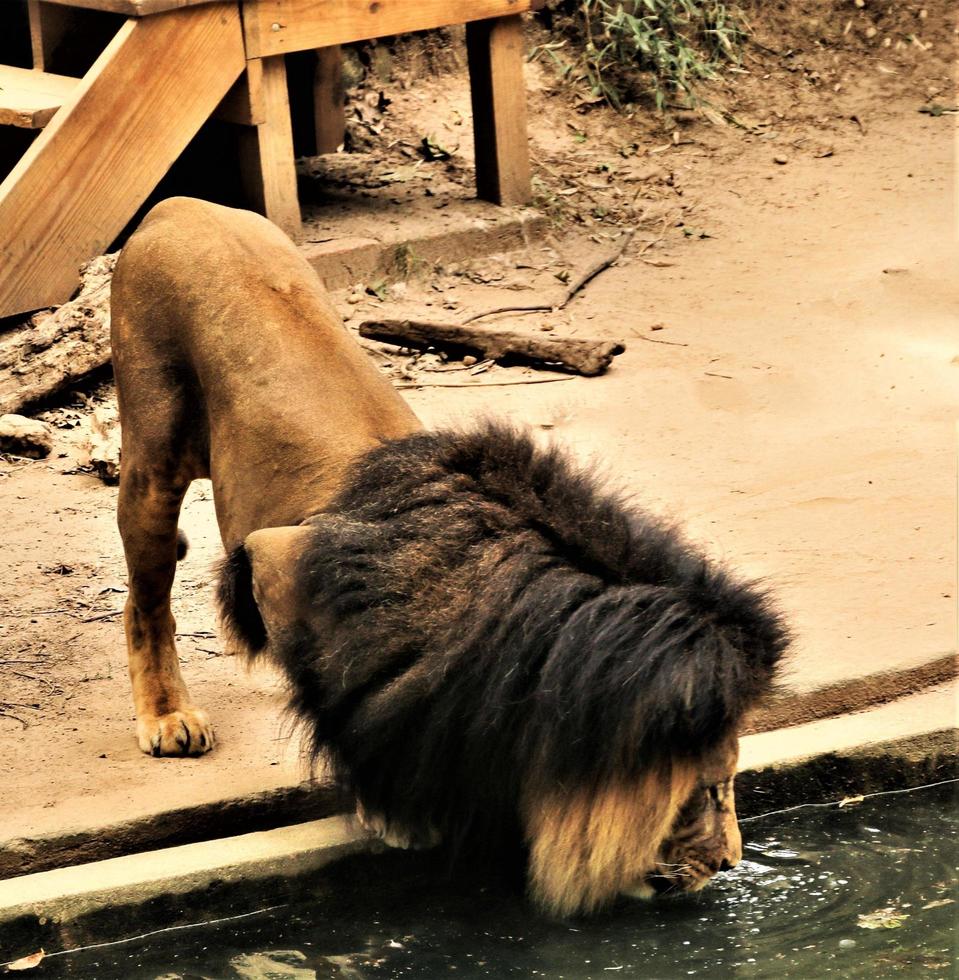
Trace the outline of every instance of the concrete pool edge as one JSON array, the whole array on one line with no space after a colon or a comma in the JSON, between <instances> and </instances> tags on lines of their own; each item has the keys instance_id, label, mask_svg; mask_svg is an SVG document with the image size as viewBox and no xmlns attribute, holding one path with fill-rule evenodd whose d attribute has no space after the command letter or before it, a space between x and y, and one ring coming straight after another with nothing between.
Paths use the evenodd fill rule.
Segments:
<instances>
[{"instance_id":1,"label":"concrete pool edge","mask_svg":"<svg viewBox=\"0 0 959 980\"><path fill-rule=\"evenodd\" d=\"M0 880L0 935L7 937L0 948L0 962L17 953L10 940L22 945L30 935L40 940L56 932L64 945L78 945L77 938L85 934L84 920L123 907L126 928L157 928L174 904L209 913L226 894L234 895L245 885L263 907L285 897L280 882L291 885L347 856L383 850L380 844L359 830L351 817L342 815L219 840L194 843ZM743 817L801 801L821 801L894 788L904 788L956 777L959 772L959 745L954 716L943 726L954 702L951 684L912 697L907 705L888 705L847 717L743 739L743 766L738 780ZM851 728L845 745L817 751L815 741L834 737L829 731L808 731L812 728L839 722ZM897 721L895 709L913 719L911 730Z\"/></svg>"},{"instance_id":2,"label":"concrete pool edge","mask_svg":"<svg viewBox=\"0 0 959 980\"><path fill-rule=\"evenodd\" d=\"M926 784L959 776L959 723L956 686L950 682L867 710L745 737L741 741L740 771L737 777L737 797L740 816L750 816L776 807L784 807L807 801L820 801Z\"/></svg>"},{"instance_id":3,"label":"concrete pool edge","mask_svg":"<svg viewBox=\"0 0 959 980\"><path fill-rule=\"evenodd\" d=\"M317 778L297 781L252 793L234 789L235 794L162 810L149 810L112 821L96 819L71 825L56 821L56 829L30 831L31 818L20 816L22 831L0 841L0 880L78 863L107 859L125 854L225 837L242 830L263 830L330 816L349 808L350 800L318 772ZM845 725L844 719L858 717L869 711L895 711L894 705L909 705L925 691L939 690L955 676L956 658L950 655L936 657L919 666L898 671L882 671L840 684L807 691L782 691L750 721L745 738L767 738L777 730L791 731L802 741L807 730L817 732L819 724L830 725L833 732ZM825 752L834 747L818 740L816 751ZM833 734L837 744L844 744L841 736ZM957 724L955 717L943 726Z\"/></svg>"}]
</instances>

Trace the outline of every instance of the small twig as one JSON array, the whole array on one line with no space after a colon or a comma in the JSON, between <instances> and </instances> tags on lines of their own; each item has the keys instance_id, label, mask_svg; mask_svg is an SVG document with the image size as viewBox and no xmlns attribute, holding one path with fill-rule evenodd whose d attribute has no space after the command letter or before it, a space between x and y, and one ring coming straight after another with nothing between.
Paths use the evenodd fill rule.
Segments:
<instances>
[{"instance_id":1,"label":"small twig","mask_svg":"<svg viewBox=\"0 0 959 980\"><path fill-rule=\"evenodd\" d=\"M730 380L734 380L733 376L711 372L704 372L704 375L712 377L721 378Z\"/></svg>"},{"instance_id":2,"label":"small twig","mask_svg":"<svg viewBox=\"0 0 959 980\"><path fill-rule=\"evenodd\" d=\"M628 230L621 236L617 248L596 261L566 287L566 295L563 301L556 309L561 309L586 285L593 279L612 265L621 257L634 236L637 229L633 228ZM641 250L641 254L652 245L652 241Z\"/></svg>"},{"instance_id":3,"label":"small twig","mask_svg":"<svg viewBox=\"0 0 959 980\"><path fill-rule=\"evenodd\" d=\"M0 717L9 718L16 721L20 723L25 730L28 726L29 727L27 722L23 719L11 713L5 712L0 709Z\"/></svg>"},{"instance_id":4,"label":"small twig","mask_svg":"<svg viewBox=\"0 0 959 980\"><path fill-rule=\"evenodd\" d=\"M393 385L400 389L436 387L458 388L468 390L474 390L486 387L549 383L575 380L573 375L559 377L539 378L511 381L493 381L476 384L467 384L432 382L401 384Z\"/></svg>"},{"instance_id":5,"label":"small twig","mask_svg":"<svg viewBox=\"0 0 959 980\"><path fill-rule=\"evenodd\" d=\"M460 322L464 325L486 317L504 313L553 312L563 309L579 291L597 276L611 266L622 256L636 232L635 228L626 231L617 242L617 247L595 261L568 283L559 301L550 303L543 302L520 306L506 306L475 312ZM659 238L645 244L639 254L644 254Z\"/></svg>"},{"instance_id":6,"label":"small twig","mask_svg":"<svg viewBox=\"0 0 959 980\"><path fill-rule=\"evenodd\" d=\"M82 619L81 622L88 623L110 619L123 614L123 609L106 612Z\"/></svg>"},{"instance_id":7,"label":"small twig","mask_svg":"<svg viewBox=\"0 0 959 980\"><path fill-rule=\"evenodd\" d=\"M499 314L508 313L518 313L551 312L560 307L550 303L538 303L524 306L506 306L493 308L475 313L461 321L465 325L480 319Z\"/></svg>"},{"instance_id":8,"label":"small twig","mask_svg":"<svg viewBox=\"0 0 959 980\"><path fill-rule=\"evenodd\" d=\"M688 347L689 343L678 342L662 339L653 338L636 333L632 333L634 337L643 341L652 343L684 347Z\"/></svg>"}]
</instances>

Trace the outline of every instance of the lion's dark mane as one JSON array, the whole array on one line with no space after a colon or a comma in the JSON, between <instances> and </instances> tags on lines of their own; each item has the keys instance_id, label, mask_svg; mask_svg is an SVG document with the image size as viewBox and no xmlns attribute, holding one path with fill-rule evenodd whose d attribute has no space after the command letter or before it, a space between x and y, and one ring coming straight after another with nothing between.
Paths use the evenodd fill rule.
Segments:
<instances>
[{"instance_id":1,"label":"lion's dark mane","mask_svg":"<svg viewBox=\"0 0 959 980\"><path fill-rule=\"evenodd\" d=\"M445 834L492 833L515 820L517 802L532 773L542 786L582 786L639 773L667 752L694 756L726 735L768 687L788 641L786 629L761 590L738 579L691 547L674 528L613 496L557 449L539 449L530 438L501 425L488 424L474 431L424 433L385 444L357 462L335 504L307 522L315 534L301 560L300 575L316 617L270 638L270 653L289 676L293 708L311 727L315 752L329 752L337 771L357 792L366 807L409 829L433 826ZM225 562L220 591L224 619L253 653L264 647L266 635L253 599L248 564L240 548Z\"/></svg>"}]
</instances>

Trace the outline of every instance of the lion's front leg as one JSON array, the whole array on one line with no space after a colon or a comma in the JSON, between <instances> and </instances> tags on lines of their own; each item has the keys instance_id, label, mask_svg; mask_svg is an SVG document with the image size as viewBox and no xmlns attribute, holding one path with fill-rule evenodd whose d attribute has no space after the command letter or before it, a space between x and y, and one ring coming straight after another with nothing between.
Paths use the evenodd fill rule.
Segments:
<instances>
[{"instance_id":1,"label":"lion's front leg","mask_svg":"<svg viewBox=\"0 0 959 980\"><path fill-rule=\"evenodd\" d=\"M156 473L144 472L125 462L121 474L118 520L129 572L129 594L124 615L129 670L133 691L139 747L153 756L202 755L214 746L214 732L205 712L191 703L179 666L175 642L175 621L170 608L170 595L177 559L177 523L180 506L189 480L158 479Z\"/></svg>"},{"instance_id":2,"label":"lion's front leg","mask_svg":"<svg viewBox=\"0 0 959 980\"><path fill-rule=\"evenodd\" d=\"M168 607L148 613L140 611L131 595L126 606L124 619L128 653L128 662L137 721L137 739L141 750L155 756L200 755L210 750L214 744L213 728L205 711L192 705L186 686L181 676L175 644L175 621Z\"/></svg>"},{"instance_id":3,"label":"lion's front leg","mask_svg":"<svg viewBox=\"0 0 959 980\"><path fill-rule=\"evenodd\" d=\"M358 823L366 832L382 840L386 846L397 849L412 850L424 850L436 847L443 841L439 832L432 826L416 831L402 830L390 824L384 815L368 809L357 799L355 816Z\"/></svg>"}]
</instances>

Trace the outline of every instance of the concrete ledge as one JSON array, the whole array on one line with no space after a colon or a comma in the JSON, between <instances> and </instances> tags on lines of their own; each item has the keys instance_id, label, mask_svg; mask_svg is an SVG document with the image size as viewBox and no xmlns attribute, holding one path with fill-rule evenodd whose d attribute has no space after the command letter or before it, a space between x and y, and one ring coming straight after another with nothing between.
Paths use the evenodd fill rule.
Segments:
<instances>
[{"instance_id":1,"label":"concrete ledge","mask_svg":"<svg viewBox=\"0 0 959 980\"><path fill-rule=\"evenodd\" d=\"M952 652L930 659L913 667L880 671L827 685L804 690L779 689L748 721L745 731L749 734L774 730L862 710L919 692L955 679L959 673L959 658Z\"/></svg>"},{"instance_id":2,"label":"concrete ledge","mask_svg":"<svg viewBox=\"0 0 959 980\"><path fill-rule=\"evenodd\" d=\"M741 742L740 772L737 777L737 808L743 817L771 809L806 802L818 802L894 788L917 786L959 776L959 723L956 685L949 683L869 710L743 738Z\"/></svg>"},{"instance_id":3,"label":"concrete ledge","mask_svg":"<svg viewBox=\"0 0 959 980\"><path fill-rule=\"evenodd\" d=\"M343 289L360 282L390 282L407 279L422 267L444 262L459 261L522 248L543 239L548 228L547 218L535 212L501 210L497 213L484 211L482 216L457 209L445 227L437 228L436 223L426 224L412 217L395 227L386 226L374 237L331 238L327 241L308 239L298 247L329 290Z\"/></svg>"},{"instance_id":4,"label":"concrete ledge","mask_svg":"<svg viewBox=\"0 0 959 980\"><path fill-rule=\"evenodd\" d=\"M343 815L282 828L122 857L48 871L0 882L0 925L31 917L61 924L103 909L139 904L161 896L180 896L208 891L212 885L221 886L255 882L278 877L295 878L311 873L338 859L382 846L359 829L353 817Z\"/></svg>"},{"instance_id":5,"label":"concrete ledge","mask_svg":"<svg viewBox=\"0 0 959 980\"><path fill-rule=\"evenodd\" d=\"M315 821L352 810L352 798L335 784L317 779L290 786L239 795L186 807L158 811L139 818L90 826L77 826L52 833L34 833L0 842L0 879L45 871L69 865L103 860L143 851L192 843L232 835L241 827L251 832L268 830L285 825Z\"/></svg>"}]
</instances>

